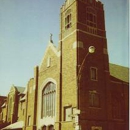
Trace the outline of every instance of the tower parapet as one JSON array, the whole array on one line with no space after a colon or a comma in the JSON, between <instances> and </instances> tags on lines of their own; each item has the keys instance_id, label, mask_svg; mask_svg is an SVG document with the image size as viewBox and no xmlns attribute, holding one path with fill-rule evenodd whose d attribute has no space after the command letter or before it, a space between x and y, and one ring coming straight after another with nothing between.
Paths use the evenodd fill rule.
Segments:
<instances>
[{"instance_id":1,"label":"tower parapet","mask_svg":"<svg viewBox=\"0 0 130 130\"><path fill-rule=\"evenodd\" d=\"M61 12L66 10L72 3L76 1L80 1L86 4L90 5L94 7L103 9L103 5L101 1L99 0L66 0L64 4L63 4L61 8Z\"/></svg>"},{"instance_id":2,"label":"tower parapet","mask_svg":"<svg viewBox=\"0 0 130 130\"><path fill-rule=\"evenodd\" d=\"M64 4L63 4L61 8L61 12L66 10L74 1L77 1L75 0L66 0Z\"/></svg>"}]
</instances>

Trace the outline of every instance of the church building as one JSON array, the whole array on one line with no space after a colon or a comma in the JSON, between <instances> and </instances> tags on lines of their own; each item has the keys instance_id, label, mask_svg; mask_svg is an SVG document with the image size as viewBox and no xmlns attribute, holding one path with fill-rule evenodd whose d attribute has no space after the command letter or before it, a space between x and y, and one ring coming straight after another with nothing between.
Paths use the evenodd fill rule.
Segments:
<instances>
[{"instance_id":1,"label":"church building","mask_svg":"<svg viewBox=\"0 0 130 130\"><path fill-rule=\"evenodd\" d=\"M105 22L104 7L102 2L98 0L66 0L62 6L60 10L60 25L59 46L57 47L53 44L52 34L47 47L44 56L40 65L34 68L34 77L30 79L28 83L26 88L18 88L21 90L14 96L18 96L16 103L12 102L15 104L17 110L13 111L13 116L15 121L11 118L7 118L7 122L11 124L7 126L2 129L3 130L50 130L128 130L128 110L129 112L128 104L129 82L129 69L125 67L109 63L109 59L105 26ZM13 109L9 106L13 107L10 100L7 100L7 110ZM18 89L17 87L13 87L12 90Z\"/></svg>"}]
</instances>

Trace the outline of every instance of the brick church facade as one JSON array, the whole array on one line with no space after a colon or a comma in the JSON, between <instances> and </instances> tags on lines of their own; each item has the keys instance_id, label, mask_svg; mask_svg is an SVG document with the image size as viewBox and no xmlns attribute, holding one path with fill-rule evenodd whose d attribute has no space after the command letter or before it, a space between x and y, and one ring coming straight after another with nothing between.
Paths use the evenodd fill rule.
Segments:
<instances>
[{"instance_id":1,"label":"brick church facade","mask_svg":"<svg viewBox=\"0 0 130 130\"><path fill-rule=\"evenodd\" d=\"M0 119L1 121L0 128L4 130L14 129L21 130L128 130L128 99L129 85L128 68L122 66L111 64L109 62L109 58L107 48L107 40L106 35L103 4L99 1L95 0L66 0L60 11L60 30L59 47L56 49L51 36L42 61L42 63L34 68L34 77L29 80L26 88L22 87L12 86L6 101L2 105ZM93 53L89 52L89 49L93 49ZM4 123L10 123L5 127Z\"/></svg>"}]
</instances>

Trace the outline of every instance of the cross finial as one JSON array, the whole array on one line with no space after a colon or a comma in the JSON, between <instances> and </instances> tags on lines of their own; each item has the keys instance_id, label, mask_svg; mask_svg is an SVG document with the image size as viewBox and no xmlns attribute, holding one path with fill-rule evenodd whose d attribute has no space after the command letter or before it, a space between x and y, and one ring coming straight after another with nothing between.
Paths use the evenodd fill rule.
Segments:
<instances>
[{"instance_id":1,"label":"cross finial","mask_svg":"<svg viewBox=\"0 0 130 130\"><path fill-rule=\"evenodd\" d=\"M52 36L53 36L51 32L50 34L50 40L52 43Z\"/></svg>"},{"instance_id":2,"label":"cross finial","mask_svg":"<svg viewBox=\"0 0 130 130\"><path fill-rule=\"evenodd\" d=\"M52 33L50 33L50 40L52 40Z\"/></svg>"}]
</instances>

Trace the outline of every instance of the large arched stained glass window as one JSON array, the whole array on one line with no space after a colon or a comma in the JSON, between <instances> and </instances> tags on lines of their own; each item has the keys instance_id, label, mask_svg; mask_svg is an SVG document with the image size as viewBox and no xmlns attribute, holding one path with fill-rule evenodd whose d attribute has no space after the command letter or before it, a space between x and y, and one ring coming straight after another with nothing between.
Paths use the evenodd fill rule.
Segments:
<instances>
[{"instance_id":1,"label":"large arched stained glass window","mask_svg":"<svg viewBox=\"0 0 130 130\"><path fill-rule=\"evenodd\" d=\"M44 88L42 92L42 117L44 117L51 116L51 117L55 116L55 106L56 92L56 85L54 83L50 82L44 87Z\"/></svg>"}]
</instances>

